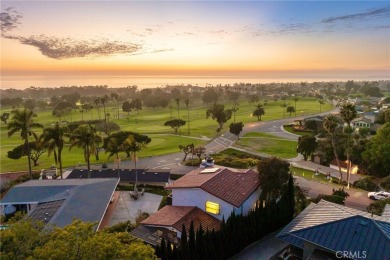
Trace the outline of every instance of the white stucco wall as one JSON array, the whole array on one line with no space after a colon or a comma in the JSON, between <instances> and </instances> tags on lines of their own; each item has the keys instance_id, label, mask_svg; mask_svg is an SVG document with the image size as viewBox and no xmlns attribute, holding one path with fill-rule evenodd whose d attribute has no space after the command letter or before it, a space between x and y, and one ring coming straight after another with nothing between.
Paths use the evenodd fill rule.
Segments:
<instances>
[{"instance_id":1,"label":"white stucco wall","mask_svg":"<svg viewBox=\"0 0 390 260\"><path fill-rule=\"evenodd\" d=\"M227 219L233 211L237 214L246 214L256 201L259 197L260 193L260 188L256 191L242 204L240 208L236 208L232 205L219 198L212 195L206 192L201 189L197 188L190 189L186 188L187 189L172 189L172 206L195 206L199 208L204 211L206 206L206 201L217 203L220 205L220 213L217 215L211 213L207 213L215 217L221 221L223 218Z\"/></svg>"}]
</instances>

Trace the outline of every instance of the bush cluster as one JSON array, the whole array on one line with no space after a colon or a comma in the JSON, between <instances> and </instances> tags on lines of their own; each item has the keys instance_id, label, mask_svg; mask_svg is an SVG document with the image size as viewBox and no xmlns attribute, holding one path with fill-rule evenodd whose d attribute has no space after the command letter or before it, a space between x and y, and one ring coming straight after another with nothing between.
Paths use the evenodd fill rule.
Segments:
<instances>
[{"instance_id":1,"label":"bush cluster","mask_svg":"<svg viewBox=\"0 0 390 260\"><path fill-rule=\"evenodd\" d=\"M373 180L372 177L368 177L364 178L354 182L353 185L354 187L362 189L368 191L379 191L380 188L379 187Z\"/></svg>"}]
</instances>

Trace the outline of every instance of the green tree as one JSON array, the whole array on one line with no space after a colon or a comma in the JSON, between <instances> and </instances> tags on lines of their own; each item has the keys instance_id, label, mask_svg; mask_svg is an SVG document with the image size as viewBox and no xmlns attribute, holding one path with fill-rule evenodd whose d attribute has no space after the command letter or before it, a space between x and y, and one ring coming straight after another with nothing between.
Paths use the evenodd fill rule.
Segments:
<instances>
[{"instance_id":1,"label":"green tree","mask_svg":"<svg viewBox=\"0 0 390 260\"><path fill-rule=\"evenodd\" d=\"M348 136L347 147L347 163L348 161L347 170L347 188L349 188L350 182L349 184L350 176L350 164L351 166L350 157L350 138L352 130L351 125L351 121L357 117L357 113L353 104L349 103L345 103L341 106L340 110L340 114L347 126L346 128Z\"/></svg>"},{"instance_id":2,"label":"green tree","mask_svg":"<svg viewBox=\"0 0 390 260\"><path fill-rule=\"evenodd\" d=\"M177 119L180 119L180 114L179 116L180 108L180 98L175 98L175 100L177 107L177 112L178 114Z\"/></svg>"},{"instance_id":3,"label":"green tree","mask_svg":"<svg viewBox=\"0 0 390 260\"><path fill-rule=\"evenodd\" d=\"M87 163L88 174L88 178L90 178L90 156L95 153L96 148L99 142L101 142L101 136L97 135L96 131L93 127L89 125L84 124L79 126L78 126L75 131L71 134L70 139L71 144L69 150L76 146L83 149L84 151L84 158Z\"/></svg>"},{"instance_id":4,"label":"green tree","mask_svg":"<svg viewBox=\"0 0 390 260\"><path fill-rule=\"evenodd\" d=\"M291 114L295 112L295 110L294 106L288 106L286 109L286 110L290 115L289 116L291 117Z\"/></svg>"},{"instance_id":5,"label":"green tree","mask_svg":"<svg viewBox=\"0 0 390 260\"><path fill-rule=\"evenodd\" d=\"M386 198L388 199L379 200L372 203L367 207L367 210L368 212L379 216L380 215L382 215L384 209L387 204L390 204L390 198Z\"/></svg>"},{"instance_id":6,"label":"green tree","mask_svg":"<svg viewBox=\"0 0 390 260\"><path fill-rule=\"evenodd\" d=\"M256 108L253 112L253 116L256 116L258 121L261 121L261 118L265 113L264 107L259 103L256 107Z\"/></svg>"},{"instance_id":7,"label":"green tree","mask_svg":"<svg viewBox=\"0 0 390 260\"><path fill-rule=\"evenodd\" d=\"M30 156L29 140L28 140L31 135L37 140L38 139L36 133L31 129L36 128L44 128L40 123L34 123L33 118L36 117L36 114L29 110L25 109L23 110L12 110L12 118L7 127L9 131L8 132L8 137L10 137L17 132L20 132L20 136L24 142L24 143L27 148L28 165L29 169L30 179L32 179L32 174Z\"/></svg>"},{"instance_id":8,"label":"green tree","mask_svg":"<svg viewBox=\"0 0 390 260\"><path fill-rule=\"evenodd\" d=\"M319 100L320 108L320 114L322 111L322 105L326 104L325 103L325 101L321 99Z\"/></svg>"},{"instance_id":9,"label":"green tree","mask_svg":"<svg viewBox=\"0 0 390 260\"><path fill-rule=\"evenodd\" d=\"M188 98L186 98L185 101L184 100L187 110L187 117L188 125L187 123L188 127L188 135L190 135L190 122L189 107L190 99Z\"/></svg>"},{"instance_id":10,"label":"green tree","mask_svg":"<svg viewBox=\"0 0 390 260\"><path fill-rule=\"evenodd\" d=\"M180 145L179 144L179 148L185 155L182 161L185 161L188 155L188 154L192 153L192 152L194 148L194 144L192 143L193 144L184 145L186 146Z\"/></svg>"},{"instance_id":11,"label":"green tree","mask_svg":"<svg viewBox=\"0 0 390 260\"><path fill-rule=\"evenodd\" d=\"M95 103L98 114L99 120L101 120L100 105L100 99L101 98L97 97L94 99L94 103Z\"/></svg>"},{"instance_id":12,"label":"green tree","mask_svg":"<svg viewBox=\"0 0 390 260\"><path fill-rule=\"evenodd\" d=\"M139 111L143 109L141 108L143 108L141 99L137 98L135 99L133 99L130 104L131 104L131 107L137 111L137 115L139 115Z\"/></svg>"},{"instance_id":13,"label":"green tree","mask_svg":"<svg viewBox=\"0 0 390 260\"><path fill-rule=\"evenodd\" d=\"M288 105L285 101L281 106L283 109L283 119L285 116L286 109Z\"/></svg>"},{"instance_id":14,"label":"green tree","mask_svg":"<svg viewBox=\"0 0 390 260\"><path fill-rule=\"evenodd\" d=\"M219 99L219 95L215 90L213 87L207 87L203 93L202 100L205 104L215 104Z\"/></svg>"},{"instance_id":15,"label":"green tree","mask_svg":"<svg viewBox=\"0 0 390 260\"><path fill-rule=\"evenodd\" d=\"M141 241L132 237L127 233L122 232L118 233L112 233L101 231L95 233L94 230L95 223L86 223L76 220L69 225L63 228L56 228L49 234L47 242L43 245L35 248L33 255L35 259L157 259L154 255L154 251L151 247L146 245Z\"/></svg>"},{"instance_id":16,"label":"green tree","mask_svg":"<svg viewBox=\"0 0 390 260\"><path fill-rule=\"evenodd\" d=\"M147 135L143 135L135 132L129 131L118 131L120 132L113 133L107 138L104 139L103 149L104 147L106 150L107 145L107 141L108 142L110 138L117 138L119 143L124 144L130 135L134 138L135 142L140 143L144 146L151 142L151 137L150 139ZM131 146L126 145L125 147L124 145L124 152L126 153L127 157L130 157L131 152L132 154Z\"/></svg>"},{"instance_id":17,"label":"green tree","mask_svg":"<svg viewBox=\"0 0 390 260\"><path fill-rule=\"evenodd\" d=\"M229 129L230 133L231 133L239 137L239 134L242 132L244 125L242 122L238 122L236 123L231 123L229 127Z\"/></svg>"},{"instance_id":18,"label":"green tree","mask_svg":"<svg viewBox=\"0 0 390 260\"><path fill-rule=\"evenodd\" d=\"M174 129L175 130L175 134L177 134L180 127L184 126L186 123L187 122L181 119L174 119L172 120L166 121L164 124L164 126L168 126Z\"/></svg>"},{"instance_id":19,"label":"green tree","mask_svg":"<svg viewBox=\"0 0 390 260\"><path fill-rule=\"evenodd\" d=\"M217 128L217 132L220 132L222 129L224 124L230 119L232 115L232 111L229 109L225 110L224 105L220 104L214 104L212 108L208 109L206 112L206 118L208 118L211 116L213 120L216 120L219 125L219 128Z\"/></svg>"},{"instance_id":20,"label":"green tree","mask_svg":"<svg viewBox=\"0 0 390 260\"><path fill-rule=\"evenodd\" d=\"M128 113L128 121L129 119L130 113L132 109L132 107L129 101L125 101L124 103L123 101L122 108L123 111Z\"/></svg>"},{"instance_id":21,"label":"green tree","mask_svg":"<svg viewBox=\"0 0 390 260\"><path fill-rule=\"evenodd\" d=\"M316 150L317 146L316 138L313 136L303 136L298 138L298 145L297 152L301 153L304 157L304 160L307 161L308 157L312 155Z\"/></svg>"},{"instance_id":22,"label":"green tree","mask_svg":"<svg viewBox=\"0 0 390 260\"><path fill-rule=\"evenodd\" d=\"M198 146L196 147L192 150L192 154L197 156L199 160L199 164L201 161L201 156L206 152L206 148L202 146Z\"/></svg>"},{"instance_id":23,"label":"green tree","mask_svg":"<svg viewBox=\"0 0 390 260\"><path fill-rule=\"evenodd\" d=\"M293 101L294 99L294 109L295 115L296 117L296 112L297 110L296 105L299 100L299 98L298 97L294 97Z\"/></svg>"},{"instance_id":24,"label":"green tree","mask_svg":"<svg viewBox=\"0 0 390 260\"><path fill-rule=\"evenodd\" d=\"M233 114L233 121L235 124L236 113L239 109L239 104L238 102L234 102L233 106L231 110Z\"/></svg>"},{"instance_id":25,"label":"green tree","mask_svg":"<svg viewBox=\"0 0 390 260\"><path fill-rule=\"evenodd\" d=\"M106 95L102 96L104 97L100 97L100 104L104 105L103 106L104 116L104 121L107 122L107 118L106 105L108 101L108 96Z\"/></svg>"},{"instance_id":26,"label":"green tree","mask_svg":"<svg viewBox=\"0 0 390 260\"><path fill-rule=\"evenodd\" d=\"M41 136L40 135L40 139L44 146L47 147L49 157L53 152L54 156L55 164L59 164L61 180L63 178L62 159L62 151L64 147L65 140L64 139L67 129L66 127L61 127L58 122L57 122L54 127L51 127L45 128Z\"/></svg>"},{"instance_id":27,"label":"green tree","mask_svg":"<svg viewBox=\"0 0 390 260\"><path fill-rule=\"evenodd\" d=\"M39 166L38 161L41 155L45 152L46 152L46 149L40 142L36 141L31 141L33 142L29 142L30 155L30 159L34 162L34 166ZM7 157L11 159L19 159L23 156L27 156L27 145L23 144L16 147L12 150L7 152Z\"/></svg>"},{"instance_id":28,"label":"green tree","mask_svg":"<svg viewBox=\"0 0 390 260\"><path fill-rule=\"evenodd\" d=\"M118 131L120 130L120 126L117 123L113 122L103 122L105 121L98 123L95 126L95 127L97 131L105 133L108 137L112 132Z\"/></svg>"},{"instance_id":29,"label":"green tree","mask_svg":"<svg viewBox=\"0 0 390 260\"><path fill-rule=\"evenodd\" d=\"M327 115L329 116L326 116L323 122L323 126L329 135L331 142L333 150L334 156L336 160L339 169L340 179L341 180L343 180L343 176L337 151L336 152L335 134L339 124L335 116L331 115Z\"/></svg>"},{"instance_id":30,"label":"green tree","mask_svg":"<svg viewBox=\"0 0 390 260\"><path fill-rule=\"evenodd\" d=\"M44 245L48 240L48 229L43 228L45 225L41 222L34 222L30 220L21 220L16 222L9 226L9 228L0 231L1 236L0 245L0 254L2 259L26 259L32 256L35 248Z\"/></svg>"},{"instance_id":31,"label":"green tree","mask_svg":"<svg viewBox=\"0 0 390 260\"><path fill-rule=\"evenodd\" d=\"M4 113L0 116L0 120L6 124L7 124L7 120L9 119L10 113L4 112L6 113Z\"/></svg>"},{"instance_id":32,"label":"green tree","mask_svg":"<svg viewBox=\"0 0 390 260\"><path fill-rule=\"evenodd\" d=\"M259 179L262 190L262 192L260 196L261 200L264 200L268 202L275 199L279 198L283 190L289 179L289 164L288 162L275 157L264 159L258 162L257 168L259 175Z\"/></svg>"},{"instance_id":33,"label":"green tree","mask_svg":"<svg viewBox=\"0 0 390 260\"><path fill-rule=\"evenodd\" d=\"M364 161L370 173L375 176L386 177L390 172L390 123L385 123L377 132L377 134L372 137L368 142L365 150L362 155Z\"/></svg>"}]
</instances>

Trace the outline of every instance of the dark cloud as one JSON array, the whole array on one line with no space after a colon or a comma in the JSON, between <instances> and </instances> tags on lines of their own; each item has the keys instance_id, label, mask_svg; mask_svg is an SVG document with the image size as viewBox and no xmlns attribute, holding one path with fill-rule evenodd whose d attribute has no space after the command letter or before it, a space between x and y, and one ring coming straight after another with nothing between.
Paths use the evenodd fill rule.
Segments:
<instances>
[{"instance_id":1,"label":"dark cloud","mask_svg":"<svg viewBox=\"0 0 390 260\"><path fill-rule=\"evenodd\" d=\"M16 28L17 28L17 25L21 23L19 21L23 16L12 8L8 8L6 9L0 13L1 29L2 34L4 34L11 31Z\"/></svg>"},{"instance_id":2,"label":"dark cloud","mask_svg":"<svg viewBox=\"0 0 390 260\"><path fill-rule=\"evenodd\" d=\"M138 44L129 43L117 41L111 41L106 39L94 40L77 40L70 38L64 38L50 37L43 35L24 37L20 36L5 36L5 38L17 40L24 45L29 45L38 48L41 53L47 57L60 60L65 59L83 57L104 56L108 56L118 54L133 54L141 50L142 46Z\"/></svg>"},{"instance_id":3,"label":"dark cloud","mask_svg":"<svg viewBox=\"0 0 390 260\"><path fill-rule=\"evenodd\" d=\"M342 16L330 17L322 20L321 22L326 23L332 23L340 21L357 20L367 19L388 18L390 17L390 5L386 7L370 10L365 12L347 15Z\"/></svg>"}]
</instances>

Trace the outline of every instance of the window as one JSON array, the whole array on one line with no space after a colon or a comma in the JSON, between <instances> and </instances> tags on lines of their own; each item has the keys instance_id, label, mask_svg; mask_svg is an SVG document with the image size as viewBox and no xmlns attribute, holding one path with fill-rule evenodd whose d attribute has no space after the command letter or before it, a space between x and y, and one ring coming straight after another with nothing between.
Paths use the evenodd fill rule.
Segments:
<instances>
[{"instance_id":1,"label":"window","mask_svg":"<svg viewBox=\"0 0 390 260\"><path fill-rule=\"evenodd\" d=\"M208 201L206 201L206 212L207 212L218 215L220 211L220 205L217 203L212 202Z\"/></svg>"}]
</instances>

